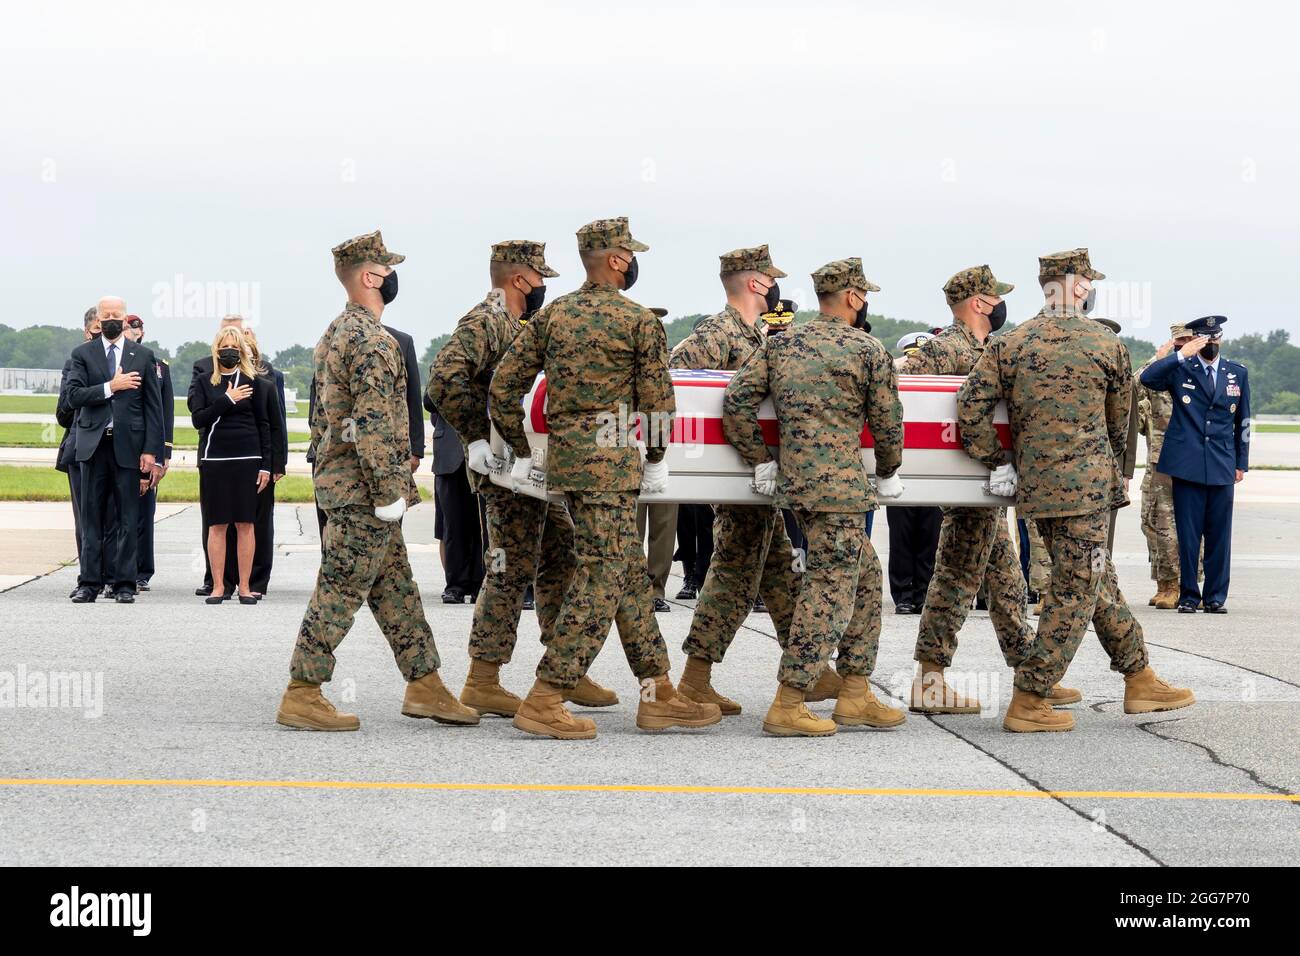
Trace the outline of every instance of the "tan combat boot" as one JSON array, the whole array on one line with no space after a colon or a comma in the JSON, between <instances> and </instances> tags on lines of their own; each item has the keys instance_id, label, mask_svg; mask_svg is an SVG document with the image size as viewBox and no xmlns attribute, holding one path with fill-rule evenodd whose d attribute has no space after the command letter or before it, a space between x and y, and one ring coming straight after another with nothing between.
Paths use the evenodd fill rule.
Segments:
<instances>
[{"instance_id":1,"label":"tan combat boot","mask_svg":"<svg viewBox=\"0 0 1300 956\"><path fill-rule=\"evenodd\" d=\"M762 725L763 733L780 737L824 737L834 735L838 728L833 720L816 717L805 705L805 692L799 689L780 684L775 699L765 716Z\"/></svg>"},{"instance_id":2,"label":"tan combat boot","mask_svg":"<svg viewBox=\"0 0 1300 956\"><path fill-rule=\"evenodd\" d=\"M563 700L581 706L595 708L612 706L618 704L619 698L615 692L598 684L585 674L574 688L563 691Z\"/></svg>"},{"instance_id":3,"label":"tan combat boot","mask_svg":"<svg viewBox=\"0 0 1300 956\"><path fill-rule=\"evenodd\" d=\"M896 727L904 722L906 716L902 710L885 705L874 696L866 677L859 675L848 675L843 678L842 688L831 718L837 724L847 726L867 726L879 728Z\"/></svg>"},{"instance_id":4,"label":"tan combat boot","mask_svg":"<svg viewBox=\"0 0 1300 956\"><path fill-rule=\"evenodd\" d=\"M295 680L291 680L284 694L276 719L278 724L294 728L321 731L354 731L359 729L359 720L355 714L339 713L329 701L323 697L319 684Z\"/></svg>"},{"instance_id":5,"label":"tan combat boot","mask_svg":"<svg viewBox=\"0 0 1300 956\"><path fill-rule=\"evenodd\" d=\"M576 718L563 704L563 690L538 679L520 704L513 721L513 726L528 733L563 740L582 740L596 738L596 723L588 718Z\"/></svg>"},{"instance_id":6,"label":"tan combat boot","mask_svg":"<svg viewBox=\"0 0 1300 956\"><path fill-rule=\"evenodd\" d=\"M914 713L943 714L979 714L982 706L978 700L965 698L957 694L944 680L944 667L929 661L920 661L920 671L913 680L908 708Z\"/></svg>"},{"instance_id":7,"label":"tan combat boot","mask_svg":"<svg viewBox=\"0 0 1300 956\"><path fill-rule=\"evenodd\" d=\"M709 703L718 706L723 716L735 716L741 713L741 705L719 693L711 686L711 661L695 657L688 657L677 690L678 694L698 703Z\"/></svg>"},{"instance_id":8,"label":"tan combat boot","mask_svg":"<svg viewBox=\"0 0 1300 956\"><path fill-rule=\"evenodd\" d=\"M840 696L843 680L834 668L828 663L815 685L805 693L805 702L817 702L836 699Z\"/></svg>"},{"instance_id":9,"label":"tan combat boot","mask_svg":"<svg viewBox=\"0 0 1300 956\"><path fill-rule=\"evenodd\" d=\"M477 725L480 720L478 712L472 708L464 705L445 687L438 673L435 669L420 678L408 682L401 711L403 715L415 718L430 718L440 723L459 725Z\"/></svg>"},{"instance_id":10,"label":"tan combat boot","mask_svg":"<svg viewBox=\"0 0 1300 956\"><path fill-rule=\"evenodd\" d=\"M500 664L471 658L469 673L460 696L461 703L476 710L480 714L492 714L504 717L514 717L521 699L503 687L499 681Z\"/></svg>"},{"instance_id":11,"label":"tan combat boot","mask_svg":"<svg viewBox=\"0 0 1300 956\"><path fill-rule=\"evenodd\" d=\"M1082 700L1082 695L1080 691L1076 689L1068 688L1063 687L1059 682L1050 689L1047 699L1052 706L1064 706L1081 702Z\"/></svg>"},{"instance_id":12,"label":"tan combat boot","mask_svg":"<svg viewBox=\"0 0 1300 956\"><path fill-rule=\"evenodd\" d=\"M636 726L643 730L660 730L672 727L698 728L721 722L721 710L717 704L697 702L676 692L667 674L655 678L652 698L647 700L644 691L638 708Z\"/></svg>"},{"instance_id":13,"label":"tan combat boot","mask_svg":"<svg viewBox=\"0 0 1300 956\"><path fill-rule=\"evenodd\" d=\"M1134 674L1125 676L1124 713L1131 714L1157 712L1178 709L1189 706L1195 702L1194 694L1190 689L1174 688L1159 678L1151 667L1147 666L1142 670Z\"/></svg>"},{"instance_id":14,"label":"tan combat boot","mask_svg":"<svg viewBox=\"0 0 1300 956\"><path fill-rule=\"evenodd\" d=\"M1173 609L1177 607L1181 591L1180 582L1176 579L1159 583L1159 590L1151 602L1157 609Z\"/></svg>"},{"instance_id":15,"label":"tan combat boot","mask_svg":"<svg viewBox=\"0 0 1300 956\"><path fill-rule=\"evenodd\" d=\"M1004 730L1012 732L1055 732L1072 730L1074 726L1074 718L1068 711L1054 711L1047 699L1034 693L1015 688L1003 724Z\"/></svg>"}]
</instances>

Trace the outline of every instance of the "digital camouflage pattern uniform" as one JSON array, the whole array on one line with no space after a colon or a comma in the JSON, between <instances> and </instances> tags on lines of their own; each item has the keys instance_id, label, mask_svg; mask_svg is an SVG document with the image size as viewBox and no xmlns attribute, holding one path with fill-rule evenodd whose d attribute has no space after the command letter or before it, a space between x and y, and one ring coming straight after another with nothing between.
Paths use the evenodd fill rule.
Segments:
<instances>
[{"instance_id":1,"label":"digital camouflage pattern uniform","mask_svg":"<svg viewBox=\"0 0 1300 956\"><path fill-rule=\"evenodd\" d=\"M1040 597L1045 593L1050 582L1051 566L1050 556L1035 521L1027 518L1026 523L1030 544L1030 567L1029 588L1039 593Z\"/></svg>"},{"instance_id":2,"label":"digital camouflage pattern uniform","mask_svg":"<svg viewBox=\"0 0 1300 956\"><path fill-rule=\"evenodd\" d=\"M536 609L543 645L550 641L558 612L575 567L572 521L562 503L549 503L502 488L471 469L467 471L472 487L485 501L489 542L484 583L476 601L469 645L471 658L504 665L512 658L526 588L535 581ZM475 440L489 440L488 391L493 372L524 323L508 314L502 290L492 289L486 299L465 315L432 363L426 393L429 400L458 433L466 449ZM514 240L493 245L491 260L527 265L546 278L558 275L544 260L544 243Z\"/></svg>"},{"instance_id":3,"label":"digital camouflage pattern uniform","mask_svg":"<svg viewBox=\"0 0 1300 956\"><path fill-rule=\"evenodd\" d=\"M761 594L783 648L787 642L800 576L795 572L792 546L780 511L773 505L717 505L714 510L714 554L700 593L688 635L682 649L689 656L720 663L738 630L752 608L756 597ZM736 309L729 304L720 312L703 320L671 353L670 363L673 368L737 371L763 345L764 336L756 324L747 324ZM720 256L721 274L756 271L776 279L788 275L773 265L767 245L734 250Z\"/></svg>"},{"instance_id":4,"label":"digital camouflage pattern uniform","mask_svg":"<svg viewBox=\"0 0 1300 956\"><path fill-rule=\"evenodd\" d=\"M778 675L781 684L807 691L818 681L832 652L838 648L837 670L840 675L868 676L874 668L881 624L881 567L866 531L866 514L877 506L861 456L860 437L864 423L871 424L877 475L890 477L900 466L903 441L902 410L893 360L881 342L836 317L823 313L768 340L733 378L724 392L723 423L725 436L751 467L772 459L758 421L758 407L769 394L774 402L780 443L776 506L792 508L808 540L807 562ZM867 292L879 290L863 276L860 258L832 262L812 274L818 294L852 288Z\"/></svg>"},{"instance_id":5,"label":"digital camouflage pattern uniform","mask_svg":"<svg viewBox=\"0 0 1300 956\"><path fill-rule=\"evenodd\" d=\"M1121 595L1106 543L1111 509L1128 504L1120 469L1128 433L1132 376L1127 349L1114 334L1076 309L1044 309L1030 320L991 340L957 396L959 426L966 452L992 470L1007 461L992 418L998 400L1006 399L1012 438L1012 461L1018 474L1017 511L1035 521L1052 558L1052 573L1034 644L1016 670L1015 687L1045 697L1064 674L1091 620L1113 668L1126 675L1136 674L1148 665L1142 630ZM1053 278L1080 275L1097 281L1105 276L1091 268L1086 248L1040 257L1040 276Z\"/></svg>"},{"instance_id":6,"label":"digital camouflage pattern uniform","mask_svg":"<svg viewBox=\"0 0 1300 956\"><path fill-rule=\"evenodd\" d=\"M957 634L965 622L975 596L983 583L990 616L1002 654L1009 666L1015 667L1032 646L1035 634L1025 618L1026 589L1017 554L1008 531L1005 508L945 507L934 568L921 616L914 659L949 668L958 645ZM958 319L905 358L901 371L906 374L968 375L985 348L963 322ZM979 294L1002 297L1015 287L996 280L987 264L957 272L943 287L950 307Z\"/></svg>"},{"instance_id":7,"label":"digital camouflage pattern uniform","mask_svg":"<svg viewBox=\"0 0 1300 956\"><path fill-rule=\"evenodd\" d=\"M666 335L658 317L611 286L587 281L575 292L556 298L522 329L499 364L490 389L490 415L499 433L521 458L531 454L523 427L522 400L540 371L546 371L548 444L545 466L548 491L564 493L573 522L576 568L553 627L553 636L537 669L537 678L559 688L572 689L586 673L615 622L632 673L641 681L668 673L668 655L653 610L653 596L634 516L643 469L635 438L636 412L645 413L650 430L645 457L654 463L663 459L676 403L668 370ZM649 248L631 237L626 217L592 222L578 231L579 251L619 248L634 253Z\"/></svg>"},{"instance_id":8,"label":"digital camouflage pattern uniform","mask_svg":"<svg viewBox=\"0 0 1300 956\"><path fill-rule=\"evenodd\" d=\"M317 502L328 515L317 582L299 631L291 663L292 679L314 683L330 681L335 663L334 651L351 628L357 609L366 603L393 651L400 672L411 682L439 668L439 658L408 559L400 523L379 520L373 510L403 498L412 506L420 500L409 466L410 446L406 397L406 372L400 346L368 308L350 301L317 342L314 353L315 402L310 419L311 444L315 454L314 482ZM379 231L347 241L332 250L337 263L373 262L393 266L405 258L386 251Z\"/></svg>"},{"instance_id":9,"label":"digital camouflage pattern uniform","mask_svg":"<svg viewBox=\"0 0 1300 956\"><path fill-rule=\"evenodd\" d=\"M1173 506L1172 482L1169 476L1159 474L1156 469L1163 440L1173 412L1171 395L1165 391L1154 391L1140 385L1139 427L1147 442L1146 464L1141 485L1141 527L1147 543L1152 579L1161 582L1176 582L1181 577ZM1138 371L1138 375L1157 359L1153 355Z\"/></svg>"}]
</instances>

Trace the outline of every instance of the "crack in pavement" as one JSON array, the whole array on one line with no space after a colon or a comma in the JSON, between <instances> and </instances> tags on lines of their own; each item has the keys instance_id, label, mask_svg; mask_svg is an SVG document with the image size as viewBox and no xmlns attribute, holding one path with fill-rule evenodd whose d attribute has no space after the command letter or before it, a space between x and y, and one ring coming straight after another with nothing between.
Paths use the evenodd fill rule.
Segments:
<instances>
[{"instance_id":1,"label":"crack in pavement","mask_svg":"<svg viewBox=\"0 0 1300 956\"><path fill-rule=\"evenodd\" d=\"M1213 764L1243 773L1258 786L1281 795L1296 796L1295 792L1269 782L1252 769L1231 763L1223 759L1210 747L1197 741L1171 735L1167 736L1159 733L1152 728L1166 724L1177 723L1186 718L1179 717L1165 720L1155 720L1137 724L1138 728L1156 738L1167 742L1186 744L1204 751Z\"/></svg>"},{"instance_id":2,"label":"crack in pavement","mask_svg":"<svg viewBox=\"0 0 1300 956\"><path fill-rule=\"evenodd\" d=\"M1146 645L1185 654L1209 661L1240 669L1253 674L1264 677L1295 688L1300 689L1300 684L1249 667L1180 648L1155 643L1147 640Z\"/></svg>"}]
</instances>

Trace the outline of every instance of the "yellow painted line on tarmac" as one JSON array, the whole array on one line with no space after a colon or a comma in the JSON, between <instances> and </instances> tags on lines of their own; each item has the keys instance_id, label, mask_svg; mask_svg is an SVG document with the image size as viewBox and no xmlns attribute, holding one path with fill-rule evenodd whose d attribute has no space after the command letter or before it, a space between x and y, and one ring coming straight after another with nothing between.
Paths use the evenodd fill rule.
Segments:
<instances>
[{"instance_id":1,"label":"yellow painted line on tarmac","mask_svg":"<svg viewBox=\"0 0 1300 956\"><path fill-rule=\"evenodd\" d=\"M597 793L715 795L848 796L877 797L1070 798L1145 800L1276 801L1300 803L1300 795L1288 794L1226 792L1134 791L979 789L729 786L614 784L504 783L388 781L188 779L81 778L0 778L0 786L41 788L76 787L119 787L349 790L536 793Z\"/></svg>"}]
</instances>

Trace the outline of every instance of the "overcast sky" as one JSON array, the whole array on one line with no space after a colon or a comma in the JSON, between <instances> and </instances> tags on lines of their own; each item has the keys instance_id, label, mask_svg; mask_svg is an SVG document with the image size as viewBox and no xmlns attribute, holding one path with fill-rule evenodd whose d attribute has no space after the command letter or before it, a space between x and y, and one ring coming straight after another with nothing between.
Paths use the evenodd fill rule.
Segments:
<instances>
[{"instance_id":1,"label":"overcast sky","mask_svg":"<svg viewBox=\"0 0 1300 956\"><path fill-rule=\"evenodd\" d=\"M1163 342L1169 322L1222 312L1230 334L1297 326L1292 285L1300 260L1300 73L1297 7L1275 3L941 3L613 2L589 3L130 3L11 4L0 39L0 272L10 325L75 324L102 293L121 294L165 346L210 335L224 297L255 313L265 348L313 342L344 301L331 269L330 246L375 227L407 261L399 267L401 293L384 320L426 340L449 329L486 292L488 245L504 238L542 239L560 276L547 283L552 297L581 282L573 231L592 218L629 215L635 236L649 244L632 297L676 315L719 308L718 253L766 241L789 276L782 289L808 303L811 270L828 260L857 254L878 286L871 311L902 319L948 321L940 286L956 270L981 262L1018 287L1007 300L1013 320L1038 311L1037 255L1085 245L1107 278L1098 312L1118 317L1129 333Z\"/></svg>"}]
</instances>

